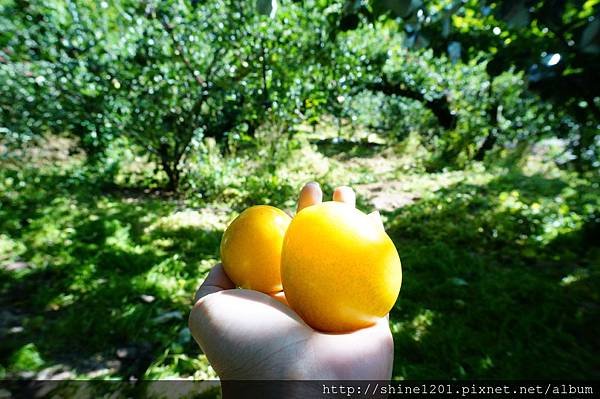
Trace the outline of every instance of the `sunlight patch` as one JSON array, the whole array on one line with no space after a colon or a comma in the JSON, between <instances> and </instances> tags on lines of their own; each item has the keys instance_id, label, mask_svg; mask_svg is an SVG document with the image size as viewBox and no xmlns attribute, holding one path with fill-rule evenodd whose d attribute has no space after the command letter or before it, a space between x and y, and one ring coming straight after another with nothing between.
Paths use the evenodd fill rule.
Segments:
<instances>
[{"instance_id":1,"label":"sunlight patch","mask_svg":"<svg viewBox=\"0 0 600 399\"><path fill-rule=\"evenodd\" d=\"M329 172L330 166L328 159L318 152L313 150L310 146L304 146L298 151L293 153L287 163L278 173L279 176L286 181L305 182L314 180L316 176L323 176Z\"/></svg>"},{"instance_id":2,"label":"sunlight patch","mask_svg":"<svg viewBox=\"0 0 600 399\"><path fill-rule=\"evenodd\" d=\"M583 280L589 277L589 271L586 269L578 269L573 272L574 273L569 274L561 279L560 284L562 286L568 286L572 284Z\"/></svg>"},{"instance_id":3,"label":"sunlight patch","mask_svg":"<svg viewBox=\"0 0 600 399\"><path fill-rule=\"evenodd\" d=\"M184 273L185 263L180 259L179 255L175 255L170 258L166 259L160 263L155 265L145 274L134 277L133 282L134 285L145 291L152 291L164 296L173 299L189 299L190 295L193 295L186 283L186 279L183 277Z\"/></svg>"},{"instance_id":4,"label":"sunlight patch","mask_svg":"<svg viewBox=\"0 0 600 399\"><path fill-rule=\"evenodd\" d=\"M205 355L191 356L181 352L182 349L179 343L175 342L168 346L164 351L148 368L144 376L145 379L175 379L198 380L216 380L218 377Z\"/></svg>"},{"instance_id":5,"label":"sunlight patch","mask_svg":"<svg viewBox=\"0 0 600 399\"><path fill-rule=\"evenodd\" d=\"M494 367L494 364L492 359L490 356L486 356L480 360L479 365L483 370L487 370Z\"/></svg>"},{"instance_id":6,"label":"sunlight patch","mask_svg":"<svg viewBox=\"0 0 600 399\"><path fill-rule=\"evenodd\" d=\"M8 236L4 234L0 234L0 263L9 262L14 260L26 251L26 247L23 243L16 241L12 239Z\"/></svg>"},{"instance_id":7,"label":"sunlight patch","mask_svg":"<svg viewBox=\"0 0 600 399\"><path fill-rule=\"evenodd\" d=\"M173 213L173 214L159 218L157 221L145 229L145 233L149 234L156 230L171 231L176 231L184 229L219 230L224 230L230 218L228 210L215 207L206 207L199 210L192 210L190 209Z\"/></svg>"},{"instance_id":8,"label":"sunlight patch","mask_svg":"<svg viewBox=\"0 0 600 399\"><path fill-rule=\"evenodd\" d=\"M392 323L391 328L392 333L406 333L411 336L413 340L419 342L427 333L432 324L436 314L431 310L425 309L410 321L407 321Z\"/></svg>"}]
</instances>

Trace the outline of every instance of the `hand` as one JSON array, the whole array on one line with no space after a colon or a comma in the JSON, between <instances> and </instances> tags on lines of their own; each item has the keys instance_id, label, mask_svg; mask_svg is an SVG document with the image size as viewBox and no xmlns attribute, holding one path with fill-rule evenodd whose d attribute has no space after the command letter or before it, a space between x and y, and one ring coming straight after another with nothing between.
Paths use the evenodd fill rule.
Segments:
<instances>
[{"instance_id":1,"label":"hand","mask_svg":"<svg viewBox=\"0 0 600 399\"><path fill-rule=\"evenodd\" d=\"M210 272L196 294L194 306L189 318L189 325L193 336L222 380L245 380L249 379L272 380L290 379L311 380L330 380L350 379L389 380L391 376L393 361L393 342L387 317L381 319L373 326L352 332L341 334L322 333L311 328L286 304L283 292L272 295L250 290L236 288L219 263ZM302 189L298 203L298 210L322 202L322 191L316 183L309 183ZM356 196L350 187L338 187L332 199L354 205Z\"/></svg>"}]
</instances>

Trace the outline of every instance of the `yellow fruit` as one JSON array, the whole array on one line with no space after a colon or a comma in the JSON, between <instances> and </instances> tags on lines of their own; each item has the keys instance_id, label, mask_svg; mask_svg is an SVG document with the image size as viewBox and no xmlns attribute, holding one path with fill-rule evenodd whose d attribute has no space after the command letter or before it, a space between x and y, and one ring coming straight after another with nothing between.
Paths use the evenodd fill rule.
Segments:
<instances>
[{"instance_id":1,"label":"yellow fruit","mask_svg":"<svg viewBox=\"0 0 600 399\"><path fill-rule=\"evenodd\" d=\"M235 284L240 287L270 293L282 290L280 268L281 254L283 239L291 219L285 212L272 206L260 205L251 207L243 211L228 227L224 233L220 247L221 262L226 273Z\"/></svg>"},{"instance_id":2,"label":"yellow fruit","mask_svg":"<svg viewBox=\"0 0 600 399\"><path fill-rule=\"evenodd\" d=\"M319 330L331 332L351 331L371 325L390 311L398 297L402 278L401 263L394 244L379 224L370 217L351 206L340 202L327 202L305 208L296 215L289 226L283 244L281 273L284 291L289 305L312 327Z\"/></svg>"}]
</instances>

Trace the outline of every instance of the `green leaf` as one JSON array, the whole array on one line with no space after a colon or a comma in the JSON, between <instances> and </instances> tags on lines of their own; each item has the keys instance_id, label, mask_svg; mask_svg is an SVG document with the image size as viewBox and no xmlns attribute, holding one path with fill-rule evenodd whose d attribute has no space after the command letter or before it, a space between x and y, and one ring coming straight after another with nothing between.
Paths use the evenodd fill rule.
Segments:
<instances>
[{"instance_id":1,"label":"green leaf","mask_svg":"<svg viewBox=\"0 0 600 399\"><path fill-rule=\"evenodd\" d=\"M10 362L14 370L21 371L29 371L36 370L40 368L45 364L39 353L37 348L34 343L30 343L17 350L12 356Z\"/></svg>"}]
</instances>

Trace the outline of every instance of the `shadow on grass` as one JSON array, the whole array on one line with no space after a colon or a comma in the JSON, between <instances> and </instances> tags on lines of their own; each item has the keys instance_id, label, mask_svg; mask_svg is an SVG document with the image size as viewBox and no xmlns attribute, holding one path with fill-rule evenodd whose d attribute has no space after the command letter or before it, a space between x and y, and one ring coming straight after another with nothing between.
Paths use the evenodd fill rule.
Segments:
<instances>
[{"instance_id":1,"label":"shadow on grass","mask_svg":"<svg viewBox=\"0 0 600 399\"><path fill-rule=\"evenodd\" d=\"M199 260L215 257L222 232L195 228L172 231L156 229L149 233L148 227L159 218L171 214L175 205L159 198L122 195L112 192L108 195L93 186L76 184L71 176L21 176L27 184L16 191L3 193L0 228L8 238L23 243L25 250L18 256L30 266L18 271L0 270L0 309L13 320L0 323L2 338L0 362L10 373L63 363L81 374L106 367L112 376L141 378L152 361L176 342L178 351L191 353L197 351L195 343L180 332L187 327L186 319L195 286L204 271L199 268ZM44 363L15 358L17 351L32 343ZM10 195L12 202L4 201Z\"/></svg>"},{"instance_id":2,"label":"shadow on grass","mask_svg":"<svg viewBox=\"0 0 600 399\"><path fill-rule=\"evenodd\" d=\"M390 219L389 232L399 250L403 262L404 280L399 300L390 315L395 341L395 363L394 376L412 379L453 378L598 378L600 374L600 341L600 279L598 242L580 239L595 232L592 225L572 223L584 215L588 206L598 206L590 184L513 173L498 178L483 186L458 184L438 192L432 197L387 215ZM548 233L553 227L556 231L554 235Z\"/></svg>"},{"instance_id":3,"label":"shadow on grass","mask_svg":"<svg viewBox=\"0 0 600 399\"><path fill-rule=\"evenodd\" d=\"M319 152L328 157L338 157L342 160L347 160L353 158L367 158L372 157L376 154L380 153L384 145L363 140L359 141L353 141L336 137L334 138L322 139L315 142Z\"/></svg>"}]
</instances>

